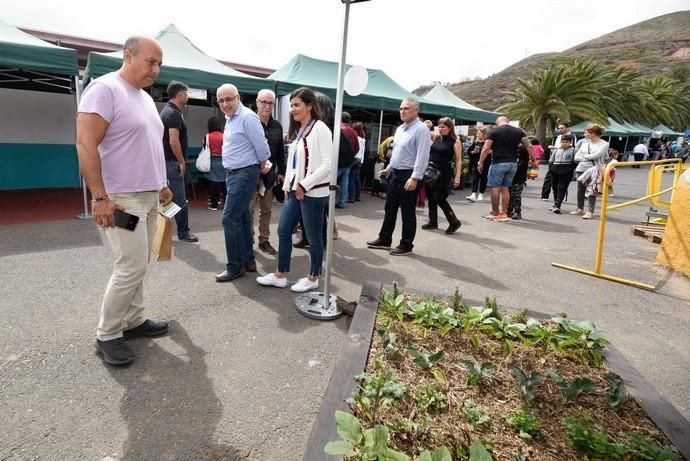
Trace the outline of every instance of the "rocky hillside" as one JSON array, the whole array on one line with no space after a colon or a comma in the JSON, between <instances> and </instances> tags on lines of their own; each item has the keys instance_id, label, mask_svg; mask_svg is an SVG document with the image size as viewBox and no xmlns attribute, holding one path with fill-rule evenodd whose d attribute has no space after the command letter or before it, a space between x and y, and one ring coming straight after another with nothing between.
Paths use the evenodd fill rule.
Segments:
<instances>
[{"instance_id":1,"label":"rocky hillside","mask_svg":"<svg viewBox=\"0 0 690 461\"><path fill-rule=\"evenodd\" d=\"M450 90L469 103L488 110L493 110L508 101L503 91L516 89L518 78L529 78L531 72L545 68L562 57L592 58L607 64L616 64L633 68L645 75L669 75L680 70L686 74L690 73L690 11L682 11L661 16L632 25L583 43L560 53L550 53L536 54L518 62L489 78L454 84L449 86ZM420 88L414 92L423 92L425 88Z\"/></svg>"}]
</instances>

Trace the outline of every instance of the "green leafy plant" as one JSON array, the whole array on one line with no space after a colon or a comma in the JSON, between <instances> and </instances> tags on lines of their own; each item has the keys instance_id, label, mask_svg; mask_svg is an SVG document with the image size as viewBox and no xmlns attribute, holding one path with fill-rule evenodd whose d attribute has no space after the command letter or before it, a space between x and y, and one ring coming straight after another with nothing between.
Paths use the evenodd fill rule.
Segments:
<instances>
[{"instance_id":1,"label":"green leafy plant","mask_svg":"<svg viewBox=\"0 0 690 461\"><path fill-rule=\"evenodd\" d=\"M633 455L636 460L643 461L680 461L679 451L674 447L664 446L660 446L648 438L639 434L628 434L627 444L627 453Z\"/></svg>"},{"instance_id":2,"label":"green leafy plant","mask_svg":"<svg viewBox=\"0 0 690 461\"><path fill-rule=\"evenodd\" d=\"M625 388L624 381L620 376L610 371L607 375L607 380L612 383L614 387L612 392L607 395L607 399L610 406L617 410L620 408L631 399Z\"/></svg>"},{"instance_id":3,"label":"green leafy plant","mask_svg":"<svg viewBox=\"0 0 690 461\"><path fill-rule=\"evenodd\" d=\"M519 389L522 396L527 402L531 402L535 396L533 387L541 381L541 376L538 372L534 371L528 375L527 373L517 366L510 366L511 372L515 375L518 380Z\"/></svg>"},{"instance_id":4,"label":"green leafy plant","mask_svg":"<svg viewBox=\"0 0 690 461\"><path fill-rule=\"evenodd\" d=\"M526 329L523 336L530 338L523 342L528 346L535 346L540 345L544 350L551 346L556 334L556 329L552 328L551 326L542 324L541 322L535 319L529 319L526 324Z\"/></svg>"},{"instance_id":5,"label":"green leafy plant","mask_svg":"<svg viewBox=\"0 0 690 461\"><path fill-rule=\"evenodd\" d=\"M490 297L488 296L486 297L485 298L485 305L484 303L485 308L490 309L491 311L491 317L493 317L498 319L502 318L498 310L498 307L495 295Z\"/></svg>"},{"instance_id":6,"label":"green leafy plant","mask_svg":"<svg viewBox=\"0 0 690 461\"><path fill-rule=\"evenodd\" d=\"M443 336L444 335L458 327L459 323L453 308L442 305L434 299L429 299L418 303L414 302L409 303L409 315L413 318L412 323L419 324L427 328L437 328Z\"/></svg>"},{"instance_id":7,"label":"green leafy plant","mask_svg":"<svg viewBox=\"0 0 690 461\"><path fill-rule=\"evenodd\" d=\"M361 461L375 460L380 461L410 461L409 457L388 447L388 428L382 424L363 431L359 420L352 414L336 410L335 418L338 434L345 440L328 442L323 450L328 454L354 457Z\"/></svg>"},{"instance_id":8,"label":"green leafy plant","mask_svg":"<svg viewBox=\"0 0 690 461\"><path fill-rule=\"evenodd\" d=\"M459 312L466 310L466 306L463 301L463 296L459 291L458 287L455 287L454 291L448 298L447 304L454 310Z\"/></svg>"},{"instance_id":9,"label":"green leafy plant","mask_svg":"<svg viewBox=\"0 0 690 461\"><path fill-rule=\"evenodd\" d=\"M484 446L481 441L475 440L470 447L470 452L469 461L492 461L492 457L488 451Z\"/></svg>"},{"instance_id":10,"label":"green leafy plant","mask_svg":"<svg viewBox=\"0 0 690 461\"><path fill-rule=\"evenodd\" d=\"M404 302L404 294L397 289L397 285L394 283L394 290L392 291L383 292L378 298L380 308L379 309L383 314L395 318L400 321L403 321L408 310Z\"/></svg>"},{"instance_id":11,"label":"green leafy plant","mask_svg":"<svg viewBox=\"0 0 690 461\"><path fill-rule=\"evenodd\" d=\"M523 308L518 312L510 316L512 322L526 324L528 320L527 313L528 315L528 310L527 308Z\"/></svg>"},{"instance_id":12,"label":"green leafy plant","mask_svg":"<svg viewBox=\"0 0 690 461\"><path fill-rule=\"evenodd\" d=\"M574 354L580 358L584 363L596 366L600 366L603 360L600 350L610 342L604 338L601 330L597 329L593 323L588 321L580 322L574 322L562 316L551 318L559 327L556 337L556 343L555 348L562 352Z\"/></svg>"},{"instance_id":13,"label":"green leafy plant","mask_svg":"<svg viewBox=\"0 0 690 461\"><path fill-rule=\"evenodd\" d=\"M548 370L548 375L563 395L566 401L569 401L575 398L583 392L592 392L597 389L597 385L588 378L578 377L569 383L553 370Z\"/></svg>"},{"instance_id":14,"label":"green leafy plant","mask_svg":"<svg viewBox=\"0 0 690 461\"><path fill-rule=\"evenodd\" d=\"M415 461L452 461L451 452L447 447L443 446L434 451L433 453L425 449Z\"/></svg>"},{"instance_id":15,"label":"green leafy plant","mask_svg":"<svg viewBox=\"0 0 690 461\"><path fill-rule=\"evenodd\" d=\"M506 423L518 431L520 437L526 440L530 440L534 438L538 438L541 434L541 425L534 415L530 411L528 407L522 407L515 410L508 414L505 418Z\"/></svg>"},{"instance_id":16,"label":"green leafy plant","mask_svg":"<svg viewBox=\"0 0 690 461\"><path fill-rule=\"evenodd\" d=\"M592 425L591 418L585 414L582 419L568 418L563 419L566 427L566 433L574 449L592 459L606 460L614 458L619 458L623 456L626 450L624 445L617 443L611 442L607 433L600 425Z\"/></svg>"},{"instance_id":17,"label":"green leafy plant","mask_svg":"<svg viewBox=\"0 0 690 461\"><path fill-rule=\"evenodd\" d=\"M419 409L423 412L431 411L432 412L438 412L446 407L446 397L435 385L424 383L420 387L412 396L416 403Z\"/></svg>"},{"instance_id":18,"label":"green leafy plant","mask_svg":"<svg viewBox=\"0 0 690 461\"><path fill-rule=\"evenodd\" d=\"M384 349L384 354L389 355L393 355L399 352L399 349L397 345L397 334L392 332L387 331L383 329L376 329L377 332L381 338L383 343Z\"/></svg>"},{"instance_id":19,"label":"green leafy plant","mask_svg":"<svg viewBox=\"0 0 690 461\"><path fill-rule=\"evenodd\" d=\"M472 306L467 309L466 316L463 321L463 329L467 331L473 326L477 326L481 325L484 321L492 316L493 312L491 308L489 308L478 306Z\"/></svg>"},{"instance_id":20,"label":"green leafy plant","mask_svg":"<svg viewBox=\"0 0 690 461\"><path fill-rule=\"evenodd\" d=\"M443 358L444 354L442 350L430 355L424 351L420 351L413 347L408 347L406 351L413 359L414 363L420 367L425 370L430 370Z\"/></svg>"},{"instance_id":21,"label":"green leafy plant","mask_svg":"<svg viewBox=\"0 0 690 461\"><path fill-rule=\"evenodd\" d=\"M391 405L394 401L402 398L407 391L407 387L402 383L396 380L396 373L392 370L384 370L373 374L365 373L359 375L354 378L359 382L359 391L353 395L352 399L348 399L348 403L357 406L369 421L375 421L377 410L383 407ZM377 368L381 365L377 363Z\"/></svg>"},{"instance_id":22,"label":"green leafy plant","mask_svg":"<svg viewBox=\"0 0 690 461\"><path fill-rule=\"evenodd\" d=\"M484 362L480 364L476 362L469 360L462 360L459 364L469 371L469 375L466 382L467 385L477 385L480 381L489 377L492 375L491 369L495 366L490 362Z\"/></svg>"},{"instance_id":23,"label":"green leafy plant","mask_svg":"<svg viewBox=\"0 0 690 461\"><path fill-rule=\"evenodd\" d=\"M487 425L490 421L490 417L488 411L482 405L476 404L471 400L464 400L463 406L460 410L461 415L469 422L470 430Z\"/></svg>"}]
</instances>

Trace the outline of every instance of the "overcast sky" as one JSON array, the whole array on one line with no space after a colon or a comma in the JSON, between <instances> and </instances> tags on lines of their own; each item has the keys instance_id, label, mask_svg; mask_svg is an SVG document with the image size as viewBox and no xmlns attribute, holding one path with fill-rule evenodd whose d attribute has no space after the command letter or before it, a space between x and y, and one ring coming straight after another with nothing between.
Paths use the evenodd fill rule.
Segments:
<instances>
[{"instance_id":1,"label":"overcast sky","mask_svg":"<svg viewBox=\"0 0 690 461\"><path fill-rule=\"evenodd\" d=\"M689 0L496 0L492 2L451 0L373 0L351 5L347 62L383 70L408 90L433 81L456 82L465 78L486 77L534 53L565 50L582 42L643 20L690 7ZM170 23L174 23L196 46L214 58L278 69L297 53L333 61L339 61L344 7L340 0L216 0L158 2L123 0L107 4L101 1L1 0L0 18L13 25L122 43L127 36L137 33L153 35Z\"/></svg>"}]
</instances>

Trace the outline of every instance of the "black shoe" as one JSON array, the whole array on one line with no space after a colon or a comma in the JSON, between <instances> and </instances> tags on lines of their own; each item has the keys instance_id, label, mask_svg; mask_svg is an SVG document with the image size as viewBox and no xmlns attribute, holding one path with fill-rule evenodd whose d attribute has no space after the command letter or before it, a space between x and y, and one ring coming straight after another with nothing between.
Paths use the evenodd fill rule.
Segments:
<instances>
[{"instance_id":1,"label":"black shoe","mask_svg":"<svg viewBox=\"0 0 690 461\"><path fill-rule=\"evenodd\" d=\"M167 333L168 329L168 322L164 321L147 319L140 325L134 328L123 331L123 335L126 339L143 336L148 337L159 336Z\"/></svg>"},{"instance_id":2,"label":"black shoe","mask_svg":"<svg viewBox=\"0 0 690 461\"><path fill-rule=\"evenodd\" d=\"M554 208L553 211L554 214L560 214L562 213L560 209L561 208Z\"/></svg>"},{"instance_id":3,"label":"black shoe","mask_svg":"<svg viewBox=\"0 0 690 461\"><path fill-rule=\"evenodd\" d=\"M449 227L445 230L445 234L449 235L454 233L460 228L462 224L460 220L456 220L456 221L449 223Z\"/></svg>"},{"instance_id":4,"label":"black shoe","mask_svg":"<svg viewBox=\"0 0 690 461\"><path fill-rule=\"evenodd\" d=\"M346 208L345 207L344 205L340 203L336 203L335 206L335 208L342 209Z\"/></svg>"},{"instance_id":5,"label":"black shoe","mask_svg":"<svg viewBox=\"0 0 690 461\"><path fill-rule=\"evenodd\" d=\"M438 224L430 221L420 227L423 229L438 229Z\"/></svg>"},{"instance_id":6,"label":"black shoe","mask_svg":"<svg viewBox=\"0 0 690 461\"><path fill-rule=\"evenodd\" d=\"M511 216L510 214L510 218L514 220L521 220L521 213L514 212Z\"/></svg>"},{"instance_id":7,"label":"black shoe","mask_svg":"<svg viewBox=\"0 0 690 461\"><path fill-rule=\"evenodd\" d=\"M357 202L361 201L361 199L359 198L355 198L354 201Z\"/></svg>"},{"instance_id":8,"label":"black shoe","mask_svg":"<svg viewBox=\"0 0 690 461\"><path fill-rule=\"evenodd\" d=\"M269 241L263 241L258 243L258 248L261 250L266 253L270 255L274 255L278 253L277 252L274 247L273 248Z\"/></svg>"},{"instance_id":9,"label":"black shoe","mask_svg":"<svg viewBox=\"0 0 690 461\"><path fill-rule=\"evenodd\" d=\"M298 248L307 248L309 247L309 243L307 240L303 239L302 239L298 242L293 244L293 247Z\"/></svg>"},{"instance_id":10,"label":"black shoe","mask_svg":"<svg viewBox=\"0 0 690 461\"><path fill-rule=\"evenodd\" d=\"M350 199L345 202L347 203L354 203L355 201L354 199Z\"/></svg>"},{"instance_id":11,"label":"black shoe","mask_svg":"<svg viewBox=\"0 0 690 461\"><path fill-rule=\"evenodd\" d=\"M105 341L97 340L95 344L96 350L103 355L104 361L109 364L119 366L125 365L134 361L134 354L125 342L123 337Z\"/></svg>"},{"instance_id":12,"label":"black shoe","mask_svg":"<svg viewBox=\"0 0 690 461\"><path fill-rule=\"evenodd\" d=\"M384 241L380 238L370 241L366 241L368 248L379 249L390 249L391 244Z\"/></svg>"},{"instance_id":13,"label":"black shoe","mask_svg":"<svg viewBox=\"0 0 690 461\"><path fill-rule=\"evenodd\" d=\"M392 255L397 256L409 255L412 254L412 249L409 249L398 246L398 247L391 249L389 253Z\"/></svg>"},{"instance_id":14,"label":"black shoe","mask_svg":"<svg viewBox=\"0 0 690 461\"><path fill-rule=\"evenodd\" d=\"M244 275L246 271L244 270L246 269L241 269L239 272L231 273L226 270L221 273L216 275L215 277L217 282L221 283L224 282L228 282L236 279Z\"/></svg>"},{"instance_id":15,"label":"black shoe","mask_svg":"<svg viewBox=\"0 0 690 461\"><path fill-rule=\"evenodd\" d=\"M182 238L179 238L180 241L191 242L189 243L194 243L199 241L198 237L193 234L190 232L188 235Z\"/></svg>"}]
</instances>

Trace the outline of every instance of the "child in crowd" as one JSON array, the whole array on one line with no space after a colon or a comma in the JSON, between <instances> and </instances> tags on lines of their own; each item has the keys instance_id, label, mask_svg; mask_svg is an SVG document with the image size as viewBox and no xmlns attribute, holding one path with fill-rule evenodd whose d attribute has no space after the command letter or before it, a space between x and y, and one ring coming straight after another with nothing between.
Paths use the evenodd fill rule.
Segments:
<instances>
[{"instance_id":1,"label":"child in crowd","mask_svg":"<svg viewBox=\"0 0 690 461\"><path fill-rule=\"evenodd\" d=\"M575 149L572 145L573 137L569 134L561 135L560 145L551 155L549 159L549 171L551 175L553 195L554 197L554 206L550 209L556 214L560 214L562 203L567 195L568 186L571 181L576 165L574 159Z\"/></svg>"},{"instance_id":2,"label":"child in crowd","mask_svg":"<svg viewBox=\"0 0 690 461\"><path fill-rule=\"evenodd\" d=\"M529 152L522 146L519 147L518 166L510 190L510 199L508 207L507 214L511 219L518 220L522 219L521 212L521 196L527 180L527 171L530 164Z\"/></svg>"},{"instance_id":3,"label":"child in crowd","mask_svg":"<svg viewBox=\"0 0 690 461\"><path fill-rule=\"evenodd\" d=\"M609 186L609 196L614 197L613 186L614 180L616 175L616 171L615 167L610 170L609 179L610 177ZM620 154L617 150L613 149L609 149L608 153L609 161L614 160L619 161Z\"/></svg>"}]
</instances>

